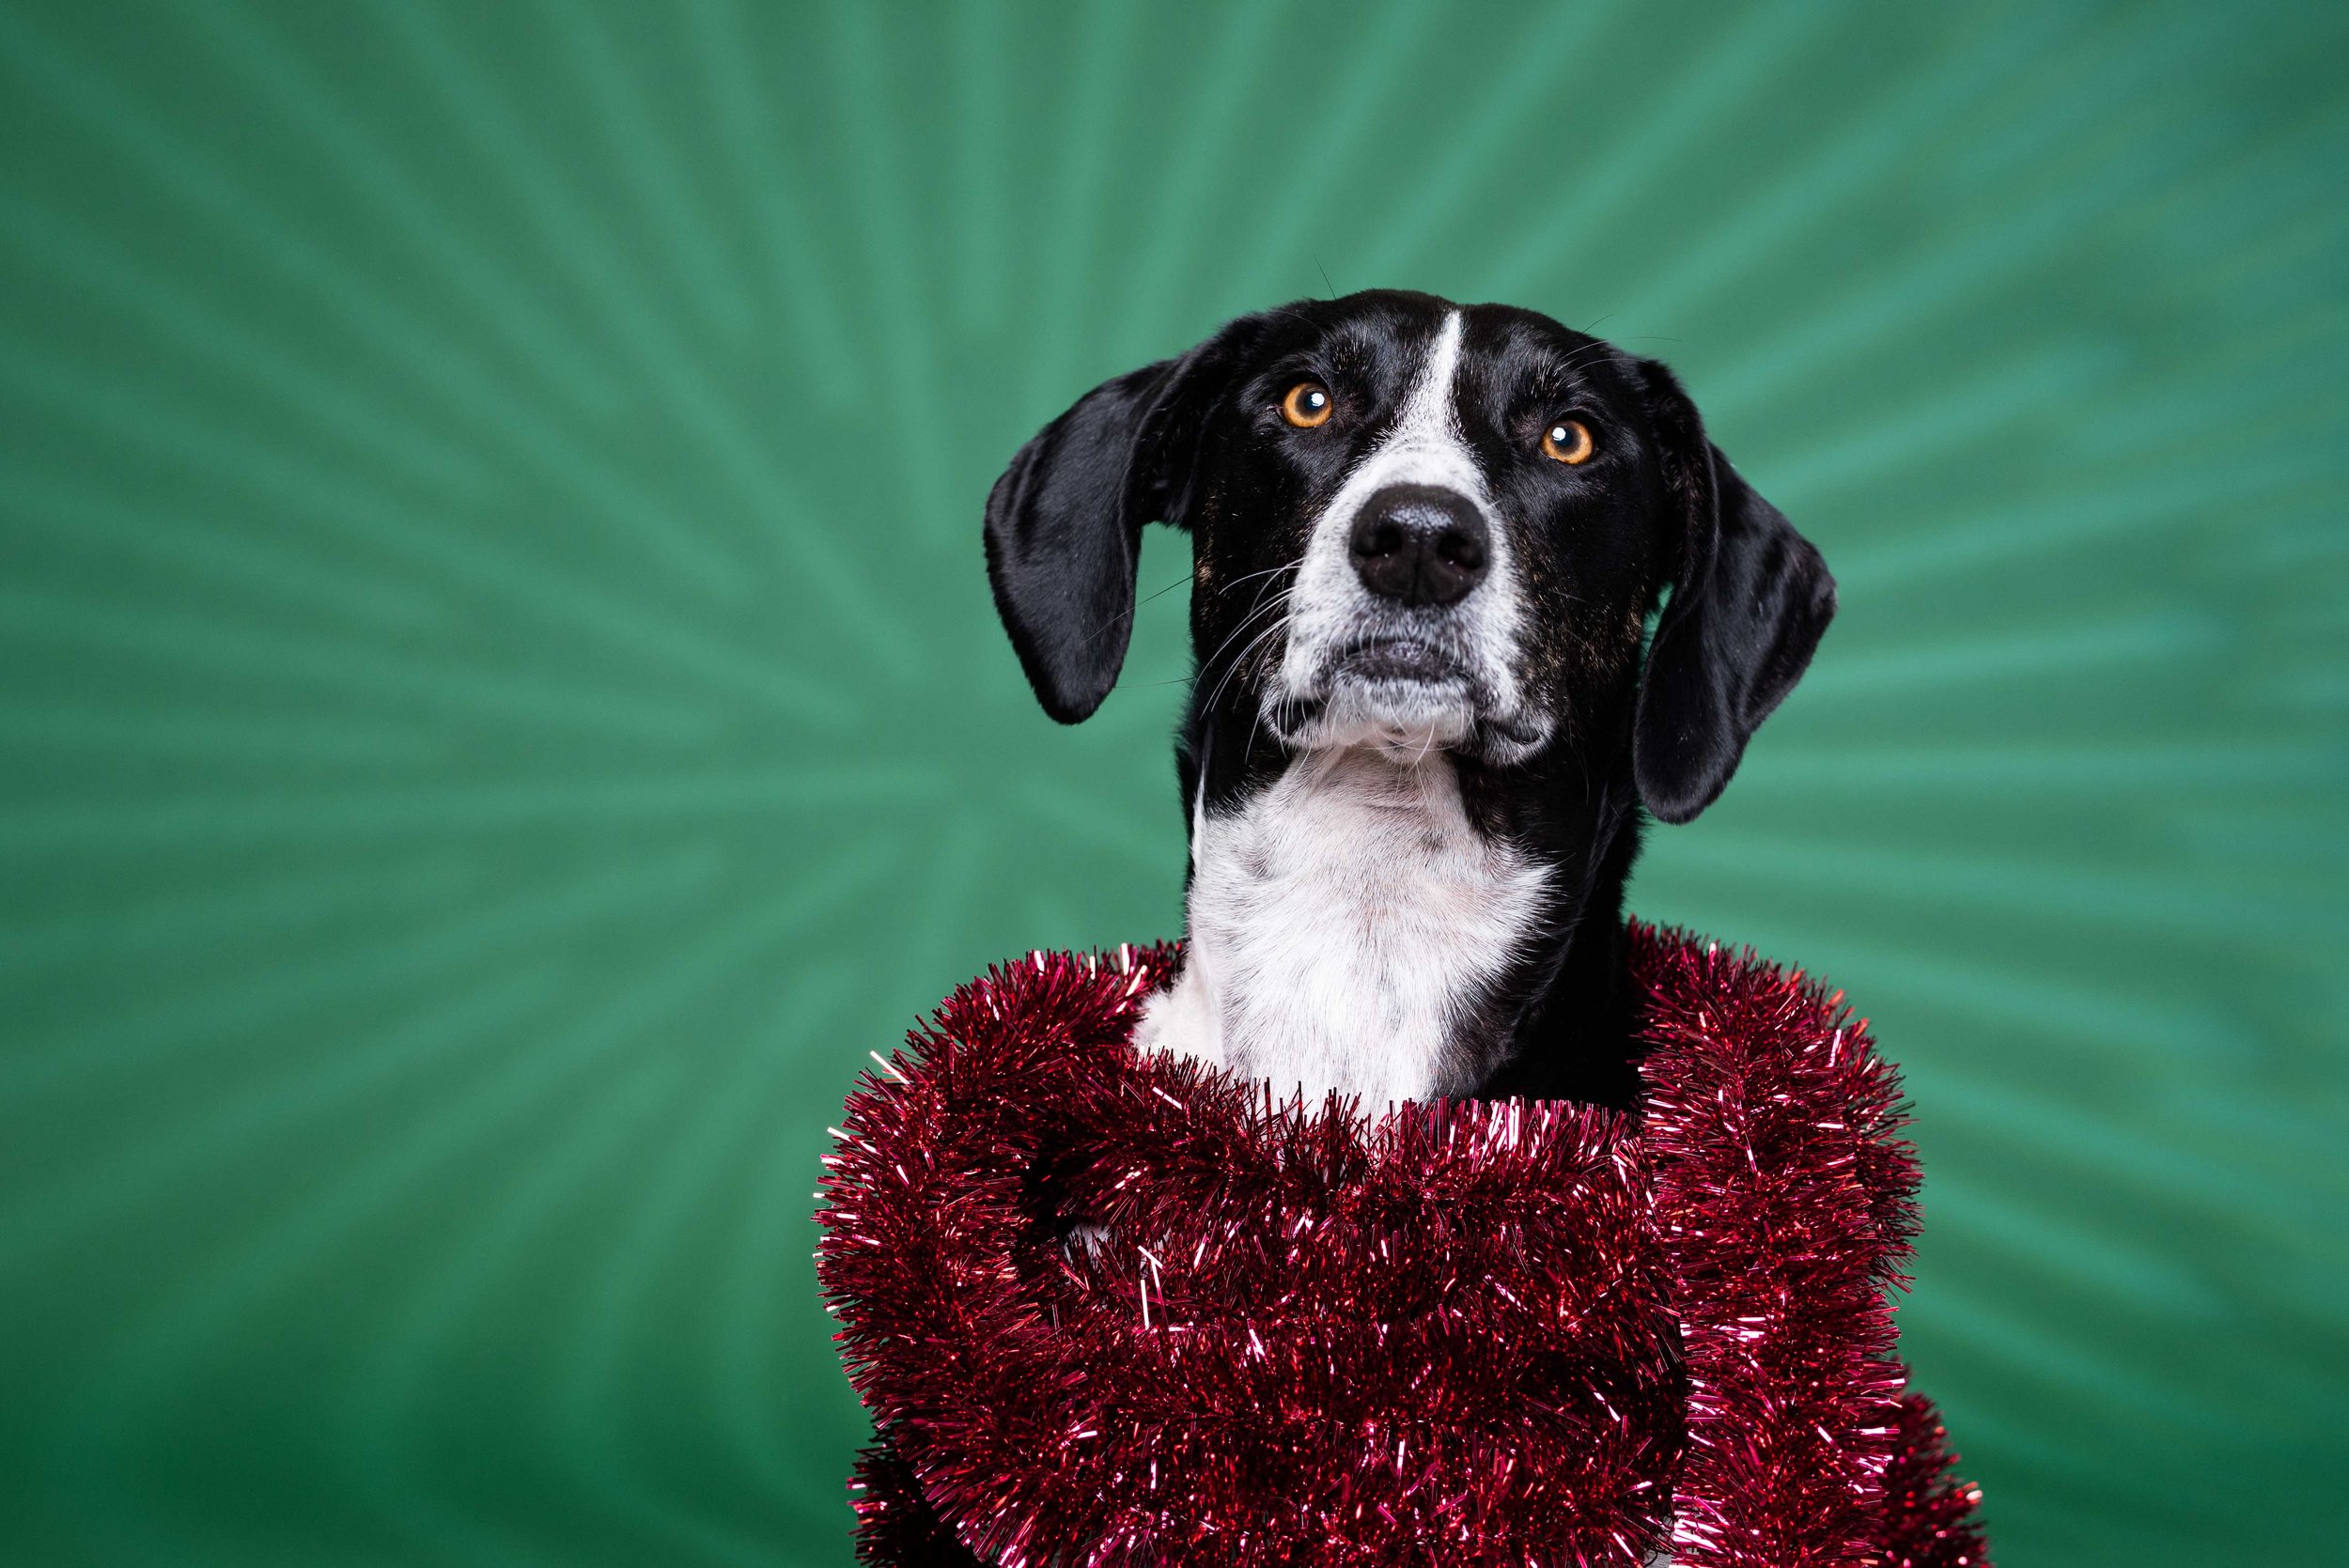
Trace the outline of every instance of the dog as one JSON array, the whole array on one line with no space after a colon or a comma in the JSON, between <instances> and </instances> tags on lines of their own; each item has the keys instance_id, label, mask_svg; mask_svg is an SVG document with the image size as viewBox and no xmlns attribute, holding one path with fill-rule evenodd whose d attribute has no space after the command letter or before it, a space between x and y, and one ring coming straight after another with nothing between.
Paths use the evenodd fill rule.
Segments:
<instances>
[{"instance_id":1,"label":"dog","mask_svg":"<svg viewBox=\"0 0 2349 1568\"><path fill-rule=\"evenodd\" d=\"M1380 289L1235 318L1195 348L1094 388L1019 451L988 495L983 530L992 596L1028 680L1050 716L1072 724L1094 713L1116 681L1130 637L1142 526L1159 520L1191 535L1193 679L1175 750L1190 841L1184 967L1139 1019L1136 1046L1196 1058L1304 1095L1350 1094L1369 1109L1439 1096L1560 1098L1628 1108L1637 1096L1637 1015L1626 964L1623 893L1647 818L1687 823L1720 796L1756 728L1797 682L1836 609L1835 586L1818 551L1735 473L1672 371L1534 312Z\"/></svg>"}]
</instances>

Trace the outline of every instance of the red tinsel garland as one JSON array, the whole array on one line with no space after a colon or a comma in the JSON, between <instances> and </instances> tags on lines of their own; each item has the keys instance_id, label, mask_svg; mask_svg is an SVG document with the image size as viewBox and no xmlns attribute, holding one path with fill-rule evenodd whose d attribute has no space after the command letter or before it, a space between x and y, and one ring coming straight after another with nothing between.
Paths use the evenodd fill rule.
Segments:
<instances>
[{"instance_id":1,"label":"red tinsel garland","mask_svg":"<svg viewBox=\"0 0 2349 1568\"><path fill-rule=\"evenodd\" d=\"M885 1439L858 1469L861 1551L874 1564L1637 1564L1665 1545L1690 1568L1782 1568L1795 1564L1967 1568L1983 1561L1970 1489L1951 1481L1930 1405L1902 1397L1887 1295L1913 1228L1914 1163L1898 1138L1897 1082L1852 1021L1800 978L1635 924L1634 970L1649 997L1642 1117L1561 1105L1430 1103L1368 1122L1343 1103L1273 1105L1258 1086L1126 1048L1137 1005L1178 960L1171 948L1087 959L1044 955L958 989L904 1055L859 1085L830 1168L819 1268L853 1377Z\"/></svg>"}]
</instances>

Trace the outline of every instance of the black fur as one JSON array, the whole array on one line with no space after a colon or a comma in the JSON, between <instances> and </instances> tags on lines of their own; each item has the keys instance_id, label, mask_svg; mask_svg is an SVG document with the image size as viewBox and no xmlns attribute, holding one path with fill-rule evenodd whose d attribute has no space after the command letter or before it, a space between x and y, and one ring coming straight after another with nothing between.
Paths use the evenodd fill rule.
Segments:
<instances>
[{"instance_id":1,"label":"black fur","mask_svg":"<svg viewBox=\"0 0 2349 1568\"><path fill-rule=\"evenodd\" d=\"M1479 1005L1458 1042L1474 1091L1628 1104L1633 1093L1631 1001L1622 957L1622 898L1647 813L1674 824L1694 818L1730 782L1752 731L1795 685L1834 611L1834 586L1817 551L1711 446L1695 408L1668 369L1526 310L1468 306L1454 411L1511 543L1527 610L1516 672L1547 739L1533 752L1499 720L1450 749L1471 821L1546 862L1554 895L1516 966ZM1225 813L1280 776L1299 714L1265 700L1285 648L1278 599L1293 578L1314 518L1392 422L1450 304L1423 295L1377 291L1242 317L1190 353L1112 380L1086 396L1019 452L988 498L985 534L994 596L1037 697L1052 717L1071 723L1092 713L1114 683L1128 641L1141 524L1156 519L1189 531L1194 543L1194 683L1176 749L1184 801ZM1330 388L1336 409L1328 427L1299 431L1278 413L1285 389L1310 376ZM1590 426L1595 455L1572 468L1540 455L1543 430L1567 417ZM1396 610L1438 627L1445 605Z\"/></svg>"},{"instance_id":2,"label":"black fur","mask_svg":"<svg viewBox=\"0 0 2349 1568\"><path fill-rule=\"evenodd\" d=\"M1183 356L1142 368L1096 388L1023 446L989 492L985 520L986 556L995 601L1032 686L1048 713L1063 723L1078 722L1095 711L1114 684L1129 643L1142 526L1151 520L1172 520L1187 514L1202 400L1220 387L1235 354L1254 336L1252 321L1244 318Z\"/></svg>"}]
</instances>

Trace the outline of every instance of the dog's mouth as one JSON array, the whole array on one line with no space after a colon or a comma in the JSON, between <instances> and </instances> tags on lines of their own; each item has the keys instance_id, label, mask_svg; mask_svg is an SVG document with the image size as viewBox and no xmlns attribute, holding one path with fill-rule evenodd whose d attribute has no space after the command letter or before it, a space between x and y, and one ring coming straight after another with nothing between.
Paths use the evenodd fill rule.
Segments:
<instances>
[{"instance_id":1,"label":"dog's mouth","mask_svg":"<svg viewBox=\"0 0 2349 1568\"><path fill-rule=\"evenodd\" d=\"M1431 748L1473 750L1497 761L1519 760L1546 739L1546 727L1529 723L1523 715L1501 708L1488 679L1460 653L1439 640L1406 634L1373 638L1356 643L1324 665L1311 691L1276 698L1265 705L1268 721L1285 744L1308 750L1361 746L1422 753Z\"/></svg>"},{"instance_id":2,"label":"dog's mouth","mask_svg":"<svg viewBox=\"0 0 2349 1568\"><path fill-rule=\"evenodd\" d=\"M1391 682L1458 689L1463 701L1472 701L1473 680L1458 657L1433 642L1407 637L1378 639L1352 648L1336 661L1330 679L1332 688L1353 682L1375 684Z\"/></svg>"}]
</instances>

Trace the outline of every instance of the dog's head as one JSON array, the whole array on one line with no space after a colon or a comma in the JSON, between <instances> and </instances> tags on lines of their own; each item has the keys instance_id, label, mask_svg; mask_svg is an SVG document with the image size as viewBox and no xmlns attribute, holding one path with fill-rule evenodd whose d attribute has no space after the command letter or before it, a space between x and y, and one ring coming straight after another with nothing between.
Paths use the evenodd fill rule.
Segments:
<instances>
[{"instance_id":1,"label":"dog's head","mask_svg":"<svg viewBox=\"0 0 2349 1568\"><path fill-rule=\"evenodd\" d=\"M1658 818L1688 821L1719 795L1755 728L1798 678L1834 610L1834 586L1816 551L1710 445L1696 410L1668 369L1528 311L1380 290L1241 317L1190 351L1097 387L1020 450L989 495L985 534L994 597L1030 680L1048 713L1071 723L1091 714L1113 685L1128 642L1142 524L1162 520L1193 535L1196 704L1245 712L1291 751L1364 745L1413 753L1440 748L1509 767L1578 735L1581 715L1634 703L1633 764L1641 798ZM1660 600L1664 606L1642 668L1641 632Z\"/></svg>"}]
</instances>

